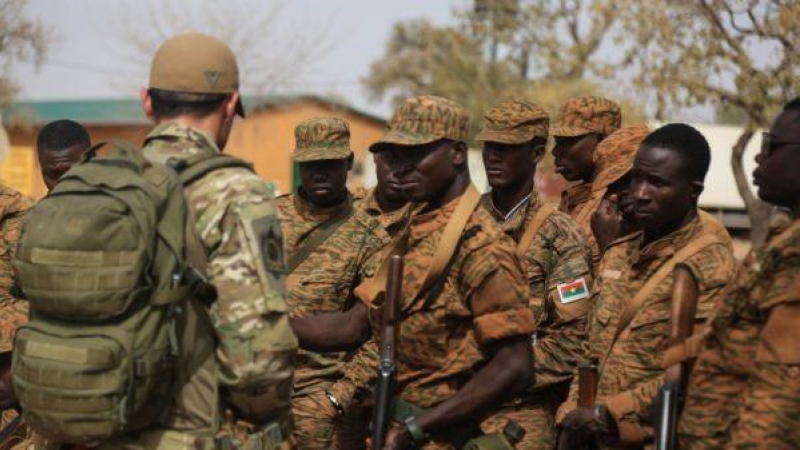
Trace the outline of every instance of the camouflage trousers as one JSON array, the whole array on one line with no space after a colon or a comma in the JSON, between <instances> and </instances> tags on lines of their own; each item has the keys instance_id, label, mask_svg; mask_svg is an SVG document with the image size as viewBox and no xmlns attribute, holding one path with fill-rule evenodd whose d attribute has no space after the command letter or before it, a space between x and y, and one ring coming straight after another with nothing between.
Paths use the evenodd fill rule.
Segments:
<instances>
[{"instance_id":1,"label":"camouflage trousers","mask_svg":"<svg viewBox=\"0 0 800 450\"><path fill-rule=\"evenodd\" d=\"M342 416L338 417L327 400L319 393L312 393L311 395L293 397L292 404L294 423L294 440L298 449L321 450L365 450L368 432L369 409L361 407L353 408Z\"/></svg>"},{"instance_id":2,"label":"camouflage trousers","mask_svg":"<svg viewBox=\"0 0 800 450\"><path fill-rule=\"evenodd\" d=\"M526 431L525 436L515 447L519 450L551 450L555 448L557 433L555 422L555 416L558 406L558 401L554 398L547 398L543 396L537 396L524 400L518 400L503 406L495 413L481 423L481 430L487 434L502 432L509 420L513 420Z\"/></svg>"}]
</instances>

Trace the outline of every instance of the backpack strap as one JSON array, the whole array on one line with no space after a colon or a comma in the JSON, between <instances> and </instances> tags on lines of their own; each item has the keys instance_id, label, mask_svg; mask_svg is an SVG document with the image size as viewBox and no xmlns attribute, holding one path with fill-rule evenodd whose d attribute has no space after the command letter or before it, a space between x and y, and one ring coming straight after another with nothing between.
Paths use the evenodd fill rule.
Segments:
<instances>
[{"instance_id":1,"label":"backpack strap","mask_svg":"<svg viewBox=\"0 0 800 450\"><path fill-rule=\"evenodd\" d=\"M544 223L556 210L556 205L546 203L541 205L534 215L529 225L525 230L518 243L515 250L518 258L523 258L528 249Z\"/></svg>"},{"instance_id":2,"label":"backpack strap","mask_svg":"<svg viewBox=\"0 0 800 450\"><path fill-rule=\"evenodd\" d=\"M619 321L613 338L601 362L600 367L602 367L609 356L617 340L626 328L630 325L643 304L673 271L676 265L685 261L709 246L718 242L718 238L710 234L706 234L691 242L679 250L656 271L645 283L632 299L626 303L619 317Z\"/></svg>"},{"instance_id":3,"label":"backpack strap","mask_svg":"<svg viewBox=\"0 0 800 450\"><path fill-rule=\"evenodd\" d=\"M287 273L291 273L301 264L342 225L352 216L355 210L352 202L348 202L348 204L337 214L326 222L322 224L309 234L297 250L288 261L287 266Z\"/></svg>"},{"instance_id":4,"label":"backpack strap","mask_svg":"<svg viewBox=\"0 0 800 450\"><path fill-rule=\"evenodd\" d=\"M254 173L254 168L252 164L238 158L224 154L213 154L203 153L186 159L172 158L168 159L166 164L174 169L179 175L179 177L184 186L188 186L211 172L225 168L244 168Z\"/></svg>"}]
</instances>

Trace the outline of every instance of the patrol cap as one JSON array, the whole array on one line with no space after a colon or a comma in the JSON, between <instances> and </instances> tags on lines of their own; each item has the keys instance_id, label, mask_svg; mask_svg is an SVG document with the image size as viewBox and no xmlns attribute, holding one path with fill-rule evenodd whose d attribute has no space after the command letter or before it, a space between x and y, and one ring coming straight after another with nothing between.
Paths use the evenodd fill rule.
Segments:
<instances>
[{"instance_id":1,"label":"patrol cap","mask_svg":"<svg viewBox=\"0 0 800 450\"><path fill-rule=\"evenodd\" d=\"M571 137L580 136L591 133L596 133L607 136L621 127L621 109L615 102L602 97L588 96L570 99L562 106L559 117L554 122L550 130L550 134L555 137Z\"/></svg>"},{"instance_id":2,"label":"patrol cap","mask_svg":"<svg viewBox=\"0 0 800 450\"><path fill-rule=\"evenodd\" d=\"M636 154L641 144L650 132L646 124L632 124L619 129L611 134L600 142L595 150L594 157L597 173L593 184L593 188L605 188L622 178L632 169Z\"/></svg>"},{"instance_id":3,"label":"patrol cap","mask_svg":"<svg viewBox=\"0 0 800 450\"><path fill-rule=\"evenodd\" d=\"M185 101L192 101L191 94L229 94L239 91L239 71L235 55L228 45L218 39L202 33L185 33L166 39L155 53L151 66L149 87L162 90L188 94ZM236 106L236 113L244 118L244 110L240 98Z\"/></svg>"},{"instance_id":4,"label":"patrol cap","mask_svg":"<svg viewBox=\"0 0 800 450\"><path fill-rule=\"evenodd\" d=\"M549 115L544 109L534 103L522 98L518 98L503 102L490 109L484 116L484 122L482 128L475 140L482 141L495 142L505 144L519 144L528 142L537 137L547 139L548 135Z\"/></svg>"},{"instance_id":5,"label":"patrol cap","mask_svg":"<svg viewBox=\"0 0 800 450\"><path fill-rule=\"evenodd\" d=\"M370 152L377 152L392 144L406 146L424 145L442 139L447 139L459 142L466 142L469 128L469 115L466 110L451 100L435 96L417 96L406 99L395 112L388 124L385 135L370 147Z\"/></svg>"},{"instance_id":6,"label":"patrol cap","mask_svg":"<svg viewBox=\"0 0 800 450\"><path fill-rule=\"evenodd\" d=\"M296 145L293 157L295 162L305 162L321 160L334 160L348 158L352 153L350 146L350 130L346 121L336 117L323 117L306 120L295 127L295 135Z\"/></svg>"}]
</instances>

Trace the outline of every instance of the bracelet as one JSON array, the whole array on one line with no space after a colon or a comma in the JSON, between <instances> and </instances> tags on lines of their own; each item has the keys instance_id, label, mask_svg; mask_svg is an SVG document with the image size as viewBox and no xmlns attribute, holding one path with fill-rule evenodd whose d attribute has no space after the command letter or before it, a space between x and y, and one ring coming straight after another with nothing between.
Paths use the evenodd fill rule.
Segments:
<instances>
[{"instance_id":1,"label":"bracelet","mask_svg":"<svg viewBox=\"0 0 800 450\"><path fill-rule=\"evenodd\" d=\"M428 441L430 437L419 424L414 416L410 416L403 422L412 438L414 446L417 447L423 444Z\"/></svg>"},{"instance_id":2,"label":"bracelet","mask_svg":"<svg viewBox=\"0 0 800 450\"><path fill-rule=\"evenodd\" d=\"M335 396L329 392L327 391L326 390L325 394L331 403L334 407L338 415L342 415L344 414L344 410L342 406Z\"/></svg>"}]
</instances>

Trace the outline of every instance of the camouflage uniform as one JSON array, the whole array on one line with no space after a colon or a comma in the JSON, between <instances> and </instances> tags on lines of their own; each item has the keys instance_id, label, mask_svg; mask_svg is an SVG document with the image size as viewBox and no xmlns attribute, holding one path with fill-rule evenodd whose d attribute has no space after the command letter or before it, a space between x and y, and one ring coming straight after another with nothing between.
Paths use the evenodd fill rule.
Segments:
<instances>
[{"instance_id":1,"label":"camouflage uniform","mask_svg":"<svg viewBox=\"0 0 800 450\"><path fill-rule=\"evenodd\" d=\"M456 251L449 271L443 277L439 295L428 298L432 288L418 292L446 225L461 197L440 208L414 215L409 226L401 310L402 323L399 328L397 354L399 398L422 408L431 408L453 396L470 378L474 370L486 361L485 346L493 341L532 334L535 329L533 315L524 303L528 296L512 243L485 209L477 207L467 222L460 246ZM378 144L419 145L443 138L465 141L468 119L466 112L450 101L436 97L423 97L408 99L394 115L386 135ZM375 378L378 360L376 340L371 340L356 354L356 363L348 366L344 378L331 389L345 407L349 406L357 389L371 385ZM434 433L433 440L423 445L423 449L451 449L455 447ZM375 263L366 265L367 276L373 276L381 258L374 258ZM372 322L372 330L380 330L379 323ZM370 299L361 297L368 305Z\"/></svg>"},{"instance_id":2,"label":"camouflage uniform","mask_svg":"<svg viewBox=\"0 0 800 450\"><path fill-rule=\"evenodd\" d=\"M715 312L701 352L692 372L687 399L679 428L682 448L687 450L708 449L796 449L800 443L800 354L797 343L800 338L798 308L800 300L800 219L772 228L766 247L751 251L742 263L735 280ZM777 316L771 312L776 306L790 307Z\"/></svg>"},{"instance_id":3,"label":"camouflage uniform","mask_svg":"<svg viewBox=\"0 0 800 450\"><path fill-rule=\"evenodd\" d=\"M287 276L286 302L292 317L303 317L325 312L343 311L349 308L352 290L359 278L360 267L372 254L381 248L384 242L374 231L381 226L371 217L357 210ZM348 352L318 353L301 349L298 354L292 400L296 443L299 448L309 449L354 448L334 442L338 424L335 418L323 415L318 402L329 402L324 393L330 385L342 376L343 367L348 357ZM349 129L343 119L323 118L303 122L295 130L297 144L294 159L299 162L348 158L352 153L349 147ZM292 256L309 235L353 203L351 195L342 204L326 208L317 207L308 201L299 193L279 197L277 205L280 212L286 255ZM346 435L339 436L343 440L363 445L364 440L359 433L359 438L351 439ZM362 433L368 423L356 421ZM349 424L351 417L342 417L342 422Z\"/></svg>"},{"instance_id":4,"label":"camouflage uniform","mask_svg":"<svg viewBox=\"0 0 800 450\"><path fill-rule=\"evenodd\" d=\"M16 284L15 272L12 263L20 230L25 214L33 203L19 193L10 188L0 185L0 352L5 354L12 351L15 333L18 327L28 321L28 306L27 301L21 299ZM24 449L32 445L28 435L29 431L24 425L20 425L16 432L3 443L2 448ZM12 410L2 411L0 419L0 429L4 429L12 421L17 417L17 413Z\"/></svg>"},{"instance_id":5,"label":"camouflage uniform","mask_svg":"<svg viewBox=\"0 0 800 450\"><path fill-rule=\"evenodd\" d=\"M621 125L621 112L619 106L612 101L601 97L590 96L571 99L563 105L558 118L551 126L550 133L553 137L572 137L595 133L602 137L607 137L619 129ZM559 209L568 214L576 220L587 237L594 256L601 254L590 227L590 219L597 205L593 209L589 203L594 191L593 183L582 183L570 187L563 193Z\"/></svg>"},{"instance_id":6,"label":"camouflage uniform","mask_svg":"<svg viewBox=\"0 0 800 450\"><path fill-rule=\"evenodd\" d=\"M554 419L556 410L565 398L569 383L575 371L585 335L586 315L590 307L589 287L592 283L589 264L590 252L584 236L573 220L565 213L554 211L542 224L529 247L517 250L523 273L527 280L529 289L528 304L537 322L537 338L534 348L535 381L528 394L504 406L481 426L485 433L501 433L508 420L514 420L527 431L523 440L516 444L518 450L550 449L554 447L556 434ZM477 140L510 144L520 144L538 137L546 139L548 135L548 115L542 108L523 100L514 100L501 104L487 112L485 125ZM518 242L538 211L544 206L534 191L528 201L510 217L506 217L494 207L491 192L482 196L482 204L509 237ZM557 286L581 281L588 288L583 298L560 298Z\"/></svg>"},{"instance_id":7,"label":"camouflage uniform","mask_svg":"<svg viewBox=\"0 0 800 450\"><path fill-rule=\"evenodd\" d=\"M663 380L664 365L663 353L666 349L670 326L672 279L671 272L644 301L632 320L614 341L620 316L626 303L632 299L650 277L680 249L704 235L712 235L715 240L684 261L693 274L699 288L697 320L707 319L715 301L721 300L724 286L734 275L734 261L729 241L720 239L716 227L707 223L712 219L701 215L671 234L641 249L642 237L641 231L619 239L608 248L602 260L595 284L595 298L590 315L588 343L588 358L599 362L599 377L597 403L607 407L617 424L621 439L620 444L608 448L626 448L630 446L642 446L652 438L652 403ZM577 406L577 378L571 386L569 399L559 410L557 421L562 421L565 415Z\"/></svg>"}]
</instances>

